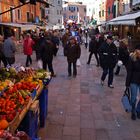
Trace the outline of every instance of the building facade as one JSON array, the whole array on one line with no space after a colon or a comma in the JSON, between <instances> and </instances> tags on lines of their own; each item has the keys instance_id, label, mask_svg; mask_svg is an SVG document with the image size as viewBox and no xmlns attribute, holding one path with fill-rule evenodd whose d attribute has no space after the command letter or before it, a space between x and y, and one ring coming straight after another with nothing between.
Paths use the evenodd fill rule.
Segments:
<instances>
[{"instance_id":1,"label":"building facade","mask_svg":"<svg viewBox=\"0 0 140 140\"><path fill-rule=\"evenodd\" d=\"M102 23L106 22L106 1L108 0L99 0L99 24L104 24Z\"/></svg>"},{"instance_id":2,"label":"building facade","mask_svg":"<svg viewBox=\"0 0 140 140\"><path fill-rule=\"evenodd\" d=\"M40 3L36 3L36 5L27 4L14 10L11 10L11 11L4 14L0 15L0 22L4 22L8 23L12 22L17 23L23 23L34 22L38 22L37 19L40 20L44 17L43 16L41 10L42 4ZM16 7L17 6L19 6L21 4L19 0L1 0L0 3L0 10L1 10L0 12L3 12Z\"/></svg>"},{"instance_id":3,"label":"building facade","mask_svg":"<svg viewBox=\"0 0 140 140\"><path fill-rule=\"evenodd\" d=\"M85 5L80 2L68 2L64 4L63 7L63 18L64 22L69 21L67 20L71 20L75 22L84 24L86 21L86 5Z\"/></svg>"},{"instance_id":4,"label":"building facade","mask_svg":"<svg viewBox=\"0 0 140 140\"><path fill-rule=\"evenodd\" d=\"M53 5L51 6L50 6L47 8L46 8L45 12L46 18L48 25L49 26L53 26L51 27L56 26L60 26L61 29L62 23L62 9L63 11L62 5L62 3L63 5L62 0L49 0L47 1Z\"/></svg>"},{"instance_id":5,"label":"building facade","mask_svg":"<svg viewBox=\"0 0 140 140\"><path fill-rule=\"evenodd\" d=\"M93 19L97 21L98 24L99 22L99 2L98 4L99 0L93 0L95 1L91 1L87 2L87 14L86 12L87 16L88 18L89 16L90 21Z\"/></svg>"}]
</instances>

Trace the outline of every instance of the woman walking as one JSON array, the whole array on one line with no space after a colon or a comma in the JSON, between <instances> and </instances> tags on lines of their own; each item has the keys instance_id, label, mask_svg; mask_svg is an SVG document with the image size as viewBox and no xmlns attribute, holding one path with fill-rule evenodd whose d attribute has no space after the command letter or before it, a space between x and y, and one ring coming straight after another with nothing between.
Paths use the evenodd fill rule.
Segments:
<instances>
[{"instance_id":1,"label":"woman walking","mask_svg":"<svg viewBox=\"0 0 140 140\"><path fill-rule=\"evenodd\" d=\"M33 50L34 41L32 39L30 34L28 33L25 38L24 41L23 45L24 49L24 54L27 55L26 62L26 67L27 67L32 64L32 58L31 57ZM30 61L30 65L29 63Z\"/></svg>"},{"instance_id":2,"label":"woman walking","mask_svg":"<svg viewBox=\"0 0 140 140\"><path fill-rule=\"evenodd\" d=\"M136 120L136 117L140 118L140 112L137 112L137 115L136 113L136 104L138 91L140 94L140 45L138 45L135 47L135 51L131 54L130 55L130 56L127 69L126 85L126 88L129 88L130 86L131 95L131 99L132 111L131 118L132 120Z\"/></svg>"},{"instance_id":3,"label":"woman walking","mask_svg":"<svg viewBox=\"0 0 140 140\"><path fill-rule=\"evenodd\" d=\"M65 48L64 49L64 56L68 57L67 58L68 66L68 76L70 77L72 73L72 72L71 68L73 64L73 77L76 77L77 73L76 63L78 58L80 58L81 50L81 49L75 38L76 37L70 37L69 42Z\"/></svg>"}]
</instances>

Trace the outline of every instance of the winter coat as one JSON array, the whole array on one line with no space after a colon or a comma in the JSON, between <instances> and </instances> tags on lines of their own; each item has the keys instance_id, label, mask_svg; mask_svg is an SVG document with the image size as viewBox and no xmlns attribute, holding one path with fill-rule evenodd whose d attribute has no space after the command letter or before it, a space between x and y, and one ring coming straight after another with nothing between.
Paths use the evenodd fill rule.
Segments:
<instances>
[{"instance_id":1,"label":"winter coat","mask_svg":"<svg viewBox=\"0 0 140 140\"><path fill-rule=\"evenodd\" d=\"M0 57L1 59L4 55L3 48L3 44L4 43L0 42Z\"/></svg>"},{"instance_id":2,"label":"winter coat","mask_svg":"<svg viewBox=\"0 0 140 140\"><path fill-rule=\"evenodd\" d=\"M33 45L35 44L33 40L31 39L33 38L26 38L24 41L23 45L24 49L22 50L24 50L24 54L27 55L32 55L33 49Z\"/></svg>"},{"instance_id":3,"label":"winter coat","mask_svg":"<svg viewBox=\"0 0 140 140\"><path fill-rule=\"evenodd\" d=\"M131 55L129 58L129 60L127 70L126 82L126 86L129 87L131 83L132 83L140 85L140 58L135 60L134 59Z\"/></svg>"},{"instance_id":4,"label":"winter coat","mask_svg":"<svg viewBox=\"0 0 140 140\"><path fill-rule=\"evenodd\" d=\"M40 49L39 54L40 58L38 59L43 59L41 60L51 62L53 59L54 52L55 48L52 42L50 42L52 41L45 38L42 38L42 43L40 45Z\"/></svg>"},{"instance_id":5,"label":"winter coat","mask_svg":"<svg viewBox=\"0 0 140 140\"><path fill-rule=\"evenodd\" d=\"M72 63L73 62L77 61L78 57L79 59L81 54L81 49L79 45L77 44L71 45L70 43L68 44L67 45L64 49L64 56L67 56L67 61Z\"/></svg>"},{"instance_id":6,"label":"winter coat","mask_svg":"<svg viewBox=\"0 0 140 140\"><path fill-rule=\"evenodd\" d=\"M65 47L67 43L70 36L70 34L66 33L62 36L62 41L63 47Z\"/></svg>"},{"instance_id":7,"label":"winter coat","mask_svg":"<svg viewBox=\"0 0 140 140\"><path fill-rule=\"evenodd\" d=\"M104 42L99 49L99 52L100 64L102 68L114 68L117 62L117 49L114 43L111 43L110 45L106 42Z\"/></svg>"},{"instance_id":8,"label":"winter coat","mask_svg":"<svg viewBox=\"0 0 140 140\"><path fill-rule=\"evenodd\" d=\"M4 45L3 50L4 48L4 53L5 57L12 58L10 57L15 57L16 47L14 42L10 36L9 38L8 38L4 41Z\"/></svg>"},{"instance_id":9,"label":"winter coat","mask_svg":"<svg viewBox=\"0 0 140 140\"><path fill-rule=\"evenodd\" d=\"M128 47L119 47L119 54L118 59L122 61L125 66L128 62L129 58L129 52L127 48Z\"/></svg>"},{"instance_id":10,"label":"winter coat","mask_svg":"<svg viewBox=\"0 0 140 140\"><path fill-rule=\"evenodd\" d=\"M96 53L98 52L98 48L97 41L95 40L91 40L89 44L89 52Z\"/></svg>"}]
</instances>

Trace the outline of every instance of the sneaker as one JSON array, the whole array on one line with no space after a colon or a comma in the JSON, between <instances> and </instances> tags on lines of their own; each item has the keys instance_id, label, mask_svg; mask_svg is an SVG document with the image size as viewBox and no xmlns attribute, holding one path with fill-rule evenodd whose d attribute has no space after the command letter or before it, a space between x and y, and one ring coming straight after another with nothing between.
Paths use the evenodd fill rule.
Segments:
<instances>
[{"instance_id":1,"label":"sneaker","mask_svg":"<svg viewBox=\"0 0 140 140\"><path fill-rule=\"evenodd\" d=\"M133 113L132 112L131 118L132 120L136 120L136 115Z\"/></svg>"},{"instance_id":2,"label":"sneaker","mask_svg":"<svg viewBox=\"0 0 140 140\"><path fill-rule=\"evenodd\" d=\"M113 88L115 87L112 85L108 85L108 87Z\"/></svg>"},{"instance_id":3,"label":"sneaker","mask_svg":"<svg viewBox=\"0 0 140 140\"><path fill-rule=\"evenodd\" d=\"M87 62L88 65L91 63Z\"/></svg>"},{"instance_id":4,"label":"sneaker","mask_svg":"<svg viewBox=\"0 0 140 140\"><path fill-rule=\"evenodd\" d=\"M104 81L101 80L101 85L103 86L104 85Z\"/></svg>"}]
</instances>

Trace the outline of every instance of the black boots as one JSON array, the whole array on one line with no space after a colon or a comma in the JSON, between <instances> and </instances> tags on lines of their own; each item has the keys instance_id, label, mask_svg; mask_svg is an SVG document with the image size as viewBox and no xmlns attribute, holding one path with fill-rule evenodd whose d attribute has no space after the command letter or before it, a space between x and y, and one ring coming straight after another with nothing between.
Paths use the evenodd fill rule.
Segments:
<instances>
[{"instance_id":1,"label":"black boots","mask_svg":"<svg viewBox=\"0 0 140 140\"><path fill-rule=\"evenodd\" d=\"M131 119L134 120L136 120L136 114L132 113L131 115Z\"/></svg>"}]
</instances>

